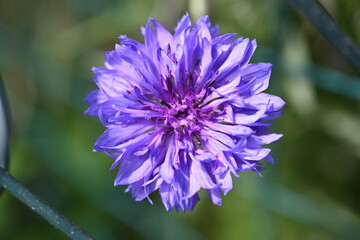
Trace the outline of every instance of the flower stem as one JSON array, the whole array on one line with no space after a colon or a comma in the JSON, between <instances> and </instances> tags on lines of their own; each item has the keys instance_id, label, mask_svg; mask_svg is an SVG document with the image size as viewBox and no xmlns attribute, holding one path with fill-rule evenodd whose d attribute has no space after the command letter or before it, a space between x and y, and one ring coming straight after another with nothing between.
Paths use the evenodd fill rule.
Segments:
<instances>
[{"instance_id":1,"label":"flower stem","mask_svg":"<svg viewBox=\"0 0 360 240\"><path fill-rule=\"evenodd\" d=\"M356 70L360 73L360 50L354 43L335 23L333 19L329 14L318 1L310 0L289 0L297 10L301 12L311 23L325 38L328 41L335 47L354 68Z\"/></svg>"},{"instance_id":2,"label":"flower stem","mask_svg":"<svg viewBox=\"0 0 360 240\"><path fill-rule=\"evenodd\" d=\"M10 137L10 113L9 109L4 85L3 83L1 73L0 75L0 167L4 168L6 171L7 167L9 158L8 156L8 152ZM1 191L1 186L0 188L0 193Z\"/></svg>"},{"instance_id":3,"label":"flower stem","mask_svg":"<svg viewBox=\"0 0 360 240\"><path fill-rule=\"evenodd\" d=\"M52 208L43 200L34 194L20 183L13 177L7 173L4 169L0 167L0 185L10 192L14 196L30 208L41 216L51 224L71 238L74 239L94 239L86 233L81 229L58 212Z\"/></svg>"}]
</instances>

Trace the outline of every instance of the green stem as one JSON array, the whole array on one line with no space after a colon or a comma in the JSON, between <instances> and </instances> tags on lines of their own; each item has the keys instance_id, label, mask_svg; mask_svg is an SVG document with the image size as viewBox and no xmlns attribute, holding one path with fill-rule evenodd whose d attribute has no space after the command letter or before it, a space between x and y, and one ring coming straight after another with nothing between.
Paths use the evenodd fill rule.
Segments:
<instances>
[{"instance_id":1,"label":"green stem","mask_svg":"<svg viewBox=\"0 0 360 240\"><path fill-rule=\"evenodd\" d=\"M4 168L6 171L8 163L8 158L9 160L8 154L10 138L10 113L7 100L4 84L3 83L1 73L0 76L0 167ZM0 188L0 193L1 191L1 186Z\"/></svg>"},{"instance_id":2,"label":"green stem","mask_svg":"<svg viewBox=\"0 0 360 240\"><path fill-rule=\"evenodd\" d=\"M87 239L94 239L87 234L81 229L58 212L52 208L46 203L41 199L30 191L9 174L2 168L0 166L0 186L2 186L14 196L30 208L41 216L51 224L71 238L80 240Z\"/></svg>"},{"instance_id":3,"label":"green stem","mask_svg":"<svg viewBox=\"0 0 360 240\"><path fill-rule=\"evenodd\" d=\"M333 19L329 14L318 1L312 0L289 0L297 10L301 12L311 23L325 38L328 41L335 47L354 68L360 73L360 50L354 43L335 23Z\"/></svg>"}]
</instances>

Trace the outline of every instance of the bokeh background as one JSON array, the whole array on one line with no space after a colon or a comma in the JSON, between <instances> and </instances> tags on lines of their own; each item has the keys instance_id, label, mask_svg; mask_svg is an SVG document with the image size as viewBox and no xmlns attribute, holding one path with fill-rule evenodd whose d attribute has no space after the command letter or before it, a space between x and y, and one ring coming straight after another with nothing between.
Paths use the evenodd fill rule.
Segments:
<instances>
[{"instance_id":1,"label":"bokeh background","mask_svg":"<svg viewBox=\"0 0 360 240\"><path fill-rule=\"evenodd\" d=\"M313 27L303 16L286 1L278 0L122 0L31 0L0 0L0 66L12 113L12 132L10 173L53 206L97 239L263 239L310 240L360 239L360 76L343 58ZM119 35L124 34L141 41L140 27L146 24L148 17L154 17L171 30L187 10L195 20L199 14L209 14L213 23L219 24L221 33L235 32L242 36L257 39L258 49L252 61L274 63L271 85L267 92L281 96L287 103L282 117L274 122L273 131L283 133L284 137L277 143L271 145L277 165L266 165L262 178L251 172L241 174L240 178L234 178L234 189L224 198L222 207L212 205L203 191L195 211L183 213L166 212L157 194L153 194L154 206L146 202L135 202L128 193L124 193L125 187L112 187L116 171L107 171L113 161L104 154L92 152L92 145L104 129L97 119L83 114L87 106L83 101L87 93L96 88L92 80L91 66L102 66L105 52L113 49ZM53 227L5 191L0 197L0 239L8 240L37 239L66 239L65 235ZM337 24L360 46L360 0L320 0Z\"/></svg>"}]
</instances>

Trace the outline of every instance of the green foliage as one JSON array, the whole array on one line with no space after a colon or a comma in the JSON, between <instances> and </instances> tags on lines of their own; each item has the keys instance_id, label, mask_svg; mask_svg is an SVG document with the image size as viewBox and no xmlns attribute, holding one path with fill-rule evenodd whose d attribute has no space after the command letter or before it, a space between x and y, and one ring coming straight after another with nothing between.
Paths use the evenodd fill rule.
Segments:
<instances>
[{"instance_id":1,"label":"green foliage","mask_svg":"<svg viewBox=\"0 0 360 240\"><path fill-rule=\"evenodd\" d=\"M12 114L12 134L10 174L97 239L299 239L360 239L360 176L360 139L359 76L335 49L329 45L319 33L286 2L278 0L229 0L207 1L207 8L196 10L210 14L212 21L220 25L221 32L236 32L240 35L257 39L258 49L254 60L274 63L271 89L269 91L284 98L287 103L282 117L275 122L274 131L284 133L284 138L273 146L276 165L267 165L262 177L247 172L234 181L234 188L224 200L222 208L209 204L204 193L193 213L166 212L157 195L153 194L154 206L145 201L136 203L128 193L123 192L126 187L112 187L115 172L107 172L113 160L101 154L91 152L93 143L104 129L98 121L83 114L87 106L82 100L90 90L95 89L92 79L91 67L103 65L103 52L113 49L119 35L124 34L140 40L139 30L149 16L157 19L169 28L175 26L177 19L187 10L189 3L183 0L119 1L51 0L53 1L0 1L0 69L3 75ZM0 239L65 239L63 235L5 191L0 197ZM359 17L360 6L349 0L323 1L343 30L356 42L360 43Z\"/></svg>"}]
</instances>

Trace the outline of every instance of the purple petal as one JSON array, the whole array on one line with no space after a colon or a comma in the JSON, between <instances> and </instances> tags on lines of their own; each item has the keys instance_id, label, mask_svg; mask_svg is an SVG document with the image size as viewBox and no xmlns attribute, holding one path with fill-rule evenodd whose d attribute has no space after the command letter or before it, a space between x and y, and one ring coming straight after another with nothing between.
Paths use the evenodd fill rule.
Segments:
<instances>
[{"instance_id":1,"label":"purple petal","mask_svg":"<svg viewBox=\"0 0 360 240\"><path fill-rule=\"evenodd\" d=\"M253 130L249 127L244 126L240 125L232 125L217 123L208 122L207 121L206 126L216 131L221 132L235 136L240 136L249 135L253 133Z\"/></svg>"},{"instance_id":2,"label":"purple petal","mask_svg":"<svg viewBox=\"0 0 360 240\"><path fill-rule=\"evenodd\" d=\"M159 192L163 203L167 211L170 211L173 207L175 205L176 201L173 191L173 190L170 184L164 182L159 189Z\"/></svg>"},{"instance_id":3,"label":"purple petal","mask_svg":"<svg viewBox=\"0 0 360 240\"><path fill-rule=\"evenodd\" d=\"M94 150L98 151L102 151L105 148L111 148L117 146L122 143L129 140L141 135L145 132L151 128L152 127L148 125L143 123L139 123L137 124L133 124L126 127L112 127L107 129L96 141L94 145Z\"/></svg>"},{"instance_id":4,"label":"purple petal","mask_svg":"<svg viewBox=\"0 0 360 240\"><path fill-rule=\"evenodd\" d=\"M243 85L240 87L246 90L240 91L241 96L242 95L249 96L260 93L261 92L268 88L271 71L272 64L266 63L258 63L254 64L250 64L243 68L242 75L242 81Z\"/></svg>"},{"instance_id":5,"label":"purple petal","mask_svg":"<svg viewBox=\"0 0 360 240\"><path fill-rule=\"evenodd\" d=\"M217 182L221 184L220 187L225 196L233 187L232 180L230 171L227 171L219 175L216 175Z\"/></svg>"},{"instance_id":6,"label":"purple petal","mask_svg":"<svg viewBox=\"0 0 360 240\"><path fill-rule=\"evenodd\" d=\"M181 33L190 27L191 27L191 21L188 13L186 13L179 21L175 29L175 32L174 37L176 37L180 35Z\"/></svg>"},{"instance_id":7,"label":"purple petal","mask_svg":"<svg viewBox=\"0 0 360 240\"><path fill-rule=\"evenodd\" d=\"M160 168L160 174L164 181L169 184L172 183L172 182L174 178L174 170L173 165L177 163L179 158L178 153L178 148L176 144L176 141L172 140L168 143L168 148L166 153L164 162Z\"/></svg>"},{"instance_id":8,"label":"purple petal","mask_svg":"<svg viewBox=\"0 0 360 240\"><path fill-rule=\"evenodd\" d=\"M210 200L214 203L213 204L220 206L222 205L222 199L220 193L221 192L217 189L209 189L211 190L207 190Z\"/></svg>"},{"instance_id":9,"label":"purple petal","mask_svg":"<svg viewBox=\"0 0 360 240\"><path fill-rule=\"evenodd\" d=\"M261 136L254 135L249 138L249 142L252 144L260 145L269 144L273 142L278 140L279 139L284 135L282 134L276 134L272 133L274 134L261 135Z\"/></svg>"},{"instance_id":10,"label":"purple petal","mask_svg":"<svg viewBox=\"0 0 360 240\"><path fill-rule=\"evenodd\" d=\"M235 143L233 139L227 135L223 133L206 128L204 128L201 133L205 135L207 135L229 147L230 148L234 147L235 145Z\"/></svg>"},{"instance_id":11,"label":"purple petal","mask_svg":"<svg viewBox=\"0 0 360 240\"><path fill-rule=\"evenodd\" d=\"M151 169L151 165L152 165L150 160L143 157L132 156L130 160L130 158L125 161L121 164L121 166L118 171L115 181L114 185L121 185L130 184L135 182L143 178L150 173Z\"/></svg>"},{"instance_id":12,"label":"purple petal","mask_svg":"<svg viewBox=\"0 0 360 240\"><path fill-rule=\"evenodd\" d=\"M233 47L232 45L231 51L226 60L220 68L218 69L220 72L225 70L227 68L231 68L235 65L239 65L241 66L247 64L252 55L254 51L256 46L256 42L254 41L249 41L249 39L243 39L240 41L235 41Z\"/></svg>"},{"instance_id":13,"label":"purple petal","mask_svg":"<svg viewBox=\"0 0 360 240\"><path fill-rule=\"evenodd\" d=\"M246 148L247 149L244 149L242 153L239 154L243 159L248 160L261 160L263 159L270 153L271 149L265 148L250 149Z\"/></svg>"},{"instance_id":14,"label":"purple petal","mask_svg":"<svg viewBox=\"0 0 360 240\"><path fill-rule=\"evenodd\" d=\"M132 90L131 86L128 83L128 82L118 75L116 70L101 68L93 68L93 72L95 73L94 81L103 92L105 94L110 98L115 99L116 99L122 96L128 90Z\"/></svg>"},{"instance_id":15,"label":"purple petal","mask_svg":"<svg viewBox=\"0 0 360 240\"><path fill-rule=\"evenodd\" d=\"M156 41L157 41L160 48L163 49L164 49L170 45L171 45L173 36L172 35L167 29L162 26L159 22L154 19L150 19L148 24L151 23L153 24L154 33L156 37Z\"/></svg>"},{"instance_id":16,"label":"purple petal","mask_svg":"<svg viewBox=\"0 0 360 240\"><path fill-rule=\"evenodd\" d=\"M249 114L242 113L238 113L234 114L234 119L235 119L234 123L239 124L248 124L253 123L260 119L263 116L267 109L267 106L262 106L262 109L261 109L257 111L253 114L249 115Z\"/></svg>"},{"instance_id":17,"label":"purple petal","mask_svg":"<svg viewBox=\"0 0 360 240\"><path fill-rule=\"evenodd\" d=\"M98 111L102 104L108 100L108 97L100 90L94 90L88 94L84 100L86 102L90 104L91 104L85 112L85 114L91 115L92 116L96 116L98 115Z\"/></svg>"},{"instance_id":18,"label":"purple petal","mask_svg":"<svg viewBox=\"0 0 360 240\"><path fill-rule=\"evenodd\" d=\"M191 196L200 189L200 187L207 189L211 189L216 187L216 185L213 180L210 176L207 170L202 164L202 163L197 160L194 156L190 155L192 158L192 163L190 169L190 189L189 196Z\"/></svg>"},{"instance_id":19,"label":"purple petal","mask_svg":"<svg viewBox=\"0 0 360 240\"><path fill-rule=\"evenodd\" d=\"M272 95L264 93L260 93L244 100L244 103L248 105L246 106L252 106L256 108L256 109L260 109L264 107L265 106L267 106L267 111L277 111L282 108L285 104L285 102L279 97Z\"/></svg>"}]
</instances>

